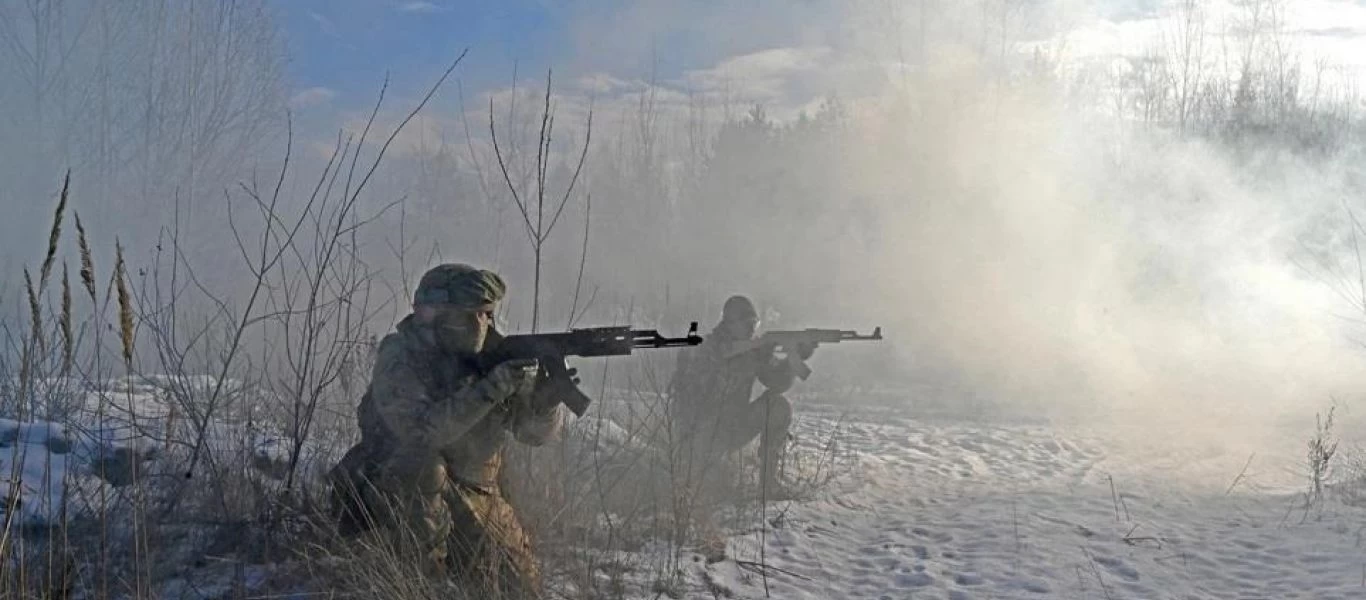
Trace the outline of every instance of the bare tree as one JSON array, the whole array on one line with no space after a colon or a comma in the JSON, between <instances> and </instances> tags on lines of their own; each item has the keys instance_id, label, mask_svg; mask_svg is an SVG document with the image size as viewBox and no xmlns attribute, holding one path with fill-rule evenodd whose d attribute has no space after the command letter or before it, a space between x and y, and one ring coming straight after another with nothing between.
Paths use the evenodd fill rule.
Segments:
<instances>
[{"instance_id":1,"label":"bare tree","mask_svg":"<svg viewBox=\"0 0 1366 600\"><path fill-rule=\"evenodd\" d=\"M593 113L591 107L588 112L583 144L573 171L557 201L552 197L551 204L547 206L550 178L552 133L554 129L554 112L551 93L552 87L551 71L548 70L534 168L534 184L531 190L519 190L509 170L498 141L493 98L489 104L489 129L497 160L505 182L521 216L534 261L531 330L536 333L539 323L543 254L544 247L572 196L586 160L591 139Z\"/></svg>"},{"instance_id":2,"label":"bare tree","mask_svg":"<svg viewBox=\"0 0 1366 600\"><path fill-rule=\"evenodd\" d=\"M1175 120L1180 131L1184 133L1195 109L1198 95L1205 81L1205 44L1206 40L1204 2L1200 0L1182 0L1176 9L1175 30L1171 35L1170 46L1175 55L1174 68L1169 70L1170 86L1173 92L1176 113Z\"/></svg>"},{"instance_id":3,"label":"bare tree","mask_svg":"<svg viewBox=\"0 0 1366 600\"><path fill-rule=\"evenodd\" d=\"M90 191L88 216L103 224L118 216L129 240L154 239L157 220L147 218L169 212L176 191L185 202L187 228L204 221L198 213L218 203L198 201L198 195L225 187L279 127L284 101L282 48L266 0L232 0L210 3L143 0L110 3L91 0L0 0L0 103L0 139L9 142L0 151L0 200L11 206L33 207L38 191L70 167ZM20 214L9 220L15 235L5 236L22 249L37 214ZM207 235L220 229L201 227L194 234Z\"/></svg>"}]
</instances>

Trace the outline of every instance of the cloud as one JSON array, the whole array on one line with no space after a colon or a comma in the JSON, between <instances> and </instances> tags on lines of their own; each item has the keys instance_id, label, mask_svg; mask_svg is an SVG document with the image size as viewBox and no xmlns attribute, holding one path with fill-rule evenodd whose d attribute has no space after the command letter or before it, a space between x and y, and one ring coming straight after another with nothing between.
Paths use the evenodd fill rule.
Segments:
<instances>
[{"instance_id":1,"label":"cloud","mask_svg":"<svg viewBox=\"0 0 1366 600\"><path fill-rule=\"evenodd\" d=\"M339 37L339 33L335 23L325 16L314 11L309 11L308 15L317 23L324 34L334 37Z\"/></svg>"},{"instance_id":2,"label":"cloud","mask_svg":"<svg viewBox=\"0 0 1366 600\"><path fill-rule=\"evenodd\" d=\"M975 56L976 44L963 41L981 39L983 32L972 29L973 14L949 11L937 19L947 25L944 32L930 34L930 48L924 48L912 18L917 14L882 10L836 11L851 26L816 29L794 27L784 36L769 31L738 45L711 31L696 33L697 23L714 23L710 13L694 15L691 24L678 25L679 29L735 51L668 58L659 80L650 65L641 70L601 58L597 44L605 25L658 23L656 19L682 9L675 3L663 2L612 13L593 13L592 26L583 31L582 65L571 79L555 85L563 123L581 119L591 99L599 127L609 127L636 111L645 96L663 113L686 114L692 102L710 105L723 120L754 104L762 104L769 116L783 122L812 111L828 98L836 97L850 110L885 97L886 87L923 68L941 72ZM1018 27L1032 31L1017 48L1023 56L1039 50L1073 68L1098 68L1107 73L1135 58L1172 53L1180 17L1147 0L1115 0L1121 11L1071 11L1063 18L1052 12L1016 16ZM1366 77L1355 68L1366 64L1366 35L1366 9L1341 0L1307 0L1283 16L1282 32L1295 45L1295 56L1310 68L1318 57L1341 72L1333 77ZM1226 0L1200 2L1204 38L1203 54L1211 72L1236 51L1236 32L1246 15ZM406 11L448 10L417 0L400 5ZM1065 24L1055 28L1029 28L1027 24L1055 17ZM508 89L483 90L506 106ZM771 31L776 24L752 18L748 26ZM476 108L476 121L486 120L485 109ZM535 90L540 84L533 79L525 89ZM631 46L612 47L620 52Z\"/></svg>"},{"instance_id":3,"label":"cloud","mask_svg":"<svg viewBox=\"0 0 1366 600\"><path fill-rule=\"evenodd\" d=\"M1257 23L1259 39L1264 44L1274 36L1278 45L1307 72L1314 73L1320 60L1330 65L1350 69L1366 67L1366 7L1343 0L1306 0L1287 7L1272 18L1251 16L1246 9L1226 0L1199 3L1189 16L1194 39L1203 43L1195 48L1212 67L1224 62L1236 65L1245 49L1250 23ZM1055 40L1041 41L1039 45L1062 44L1065 57L1080 60L1106 56L1135 56L1175 54L1179 52L1185 15L1175 9L1166 12L1147 14L1137 18L1099 18L1083 23Z\"/></svg>"},{"instance_id":4,"label":"cloud","mask_svg":"<svg viewBox=\"0 0 1366 600\"><path fill-rule=\"evenodd\" d=\"M295 109L305 109L329 103L337 95L334 90L324 87L311 87L298 92L291 96L289 103L290 108Z\"/></svg>"},{"instance_id":5,"label":"cloud","mask_svg":"<svg viewBox=\"0 0 1366 600\"><path fill-rule=\"evenodd\" d=\"M1303 29L1296 32L1302 35L1344 38L1357 38L1366 37L1366 30L1356 27L1350 27L1336 26L1334 27L1310 28Z\"/></svg>"},{"instance_id":6,"label":"cloud","mask_svg":"<svg viewBox=\"0 0 1366 600\"><path fill-rule=\"evenodd\" d=\"M397 8L400 12L411 13L429 13L444 12L450 9L448 7L440 6L430 2L420 1L412 1L400 4Z\"/></svg>"},{"instance_id":7,"label":"cloud","mask_svg":"<svg viewBox=\"0 0 1366 600\"><path fill-rule=\"evenodd\" d=\"M766 105L774 115L782 117L808 102L829 92L826 88L834 83L831 75L847 66L839 63L829 47L785 47L768 49L729 57L710 67L688 71L678 83L685 88L726 101L737 100L746 103L756 102Z\"/></svg>"},{"instance_id":8,"label":"cloud","mask_svg":"<svg viewBox=\"0 0 1366 600\"><path fill-rule=\"evenodd\" d=\"M729 80L767 82L783 79L794 74L819 68L830 53L827 48L799 48L791 47L771 49L730 57L711 68L691 71L688 76L689 80L707 87L715 86L719 80Z\"/></svg>"},{"instance_id":9,"label":"cloud","mask_svg":"<svg viewBox=\"0 0 1366 600\"><path fill-rule=\"evenodd\" d=\"M642 82L620 78L606 73L598 72L577 78L576 84L577 88L588 94L597 95L609 95L627 92L638 92L646 85Z\"/></svg>"}]
</instances>

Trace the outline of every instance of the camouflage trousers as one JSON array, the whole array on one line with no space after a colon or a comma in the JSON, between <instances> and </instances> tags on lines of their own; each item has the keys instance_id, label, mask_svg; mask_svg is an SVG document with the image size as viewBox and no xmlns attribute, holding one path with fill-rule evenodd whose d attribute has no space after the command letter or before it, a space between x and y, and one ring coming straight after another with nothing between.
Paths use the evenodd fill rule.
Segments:
<instances>
[{"instance_id":1,"label":"camouflage trousers","mask_svg":"<svg viewBox=\"0 0 1366 600\"><path fill-rule=\"evenodd\" d=\"M362 460L364 452L353 449L360 457L353 458L351 453L332 471L334 502L344 535L364 531L381 537L391 548L415 559L429 577L449 577L473 598L521 599L541 597L541 577L529 538L512 507L497 486L477 487L459 483L449 478L446 463L437 455L391 452L377 460ZM502 465L491 465L494 472Z\"/></svg>"},{"instance_id":2,"label":"camouflage trousers","mask_svg":"<svg viewBox=\"0 0 1366 600\"><path fill-rule=\"evenodd\" d=\"M793 417L793 409L790 401L778 392L766 391L753 401L734 407L728 407L709 412L696 409L680 410L673 418L673 429L681 459L694 469L703 469L716 464L721 457L741 449L758 437L763 481L767 484L775 479L777 467Z\"/></svg>"}]
</instances>

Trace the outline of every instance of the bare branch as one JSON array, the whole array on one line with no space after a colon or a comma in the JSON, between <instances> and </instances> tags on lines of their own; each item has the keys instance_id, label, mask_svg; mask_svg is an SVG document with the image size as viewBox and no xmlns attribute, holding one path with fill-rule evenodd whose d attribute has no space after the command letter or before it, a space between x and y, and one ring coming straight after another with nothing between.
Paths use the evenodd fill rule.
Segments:
<instances>
[{"instance_id":1,"label":"bare branch","mask_svg":"<svg viewBox=\"0 0 1366 600\"><path fill-rule=\"evenodd\" d=\"M532 244L536 244L537 232L531 222L526 204L521 198L515 186L512 181L500 149L495 130L493 98L490 98L490 111L489 127L496 158L505 182L520 213L523 218L526 233Z\"/></svg>"},{"instance_id":2,"label":"bare branch","mask_svg":"<svg viewBox=\"0 0 1366 600\"><path fill-rule=\"evenodd\" d=\"M585 218L583 240L581 252L581 258L568 320L566 325L566 329L572 328L575 320L586 263L590 233L591 219L591 194L587 196L585 204Z\"/></svg>"},{"instance_id":3,"label":"bare branch","mask_svg":"<svg viewBox=\"0 0 1366 600\"><path fill-rule=\"evenodd\" d=\"M584 142L579 159L574 172L552 220L550 224L547 228L545 234L548 237L558 221L572 193L579 178L589 150L591 138L593 115L593 109L590 103L590 108L588 113L585 137Z\"/></svg>"}]
</instances>

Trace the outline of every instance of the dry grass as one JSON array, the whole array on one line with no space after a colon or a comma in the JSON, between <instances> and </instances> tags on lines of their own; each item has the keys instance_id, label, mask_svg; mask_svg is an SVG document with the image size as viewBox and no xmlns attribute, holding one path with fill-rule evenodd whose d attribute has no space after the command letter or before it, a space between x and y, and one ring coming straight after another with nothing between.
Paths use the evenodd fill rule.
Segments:
<instances>
[{"instance_id":1,"label":"dry grass","mask_svg":"<svg viewBox=\"0 0 1366 600\"><path fill-rule=\"evenodd\" d=\"M322 513L320 476L354 435L352 384L368 376L362 340L373 337L364 328L375 311L353 229L375 217L353 213L384 151L357 174L341 168L349 158L354 171L365 139L339 150L291 231L319 238L276 237L275 199L244 185L244 193L263 210L261 268L254 269L262 302L236 312L200 284L173 237L170 269L148 266L140 290L130 278L124 245L116 237L104 306L98 304L94 250L79 214L74 215L80 282L91 304L88 311L74 309L68 262L62 261L61 298L55 309L43 301L56 262L63 257L63 223L72 197L70 174L64 179L37 279L25 268L27 327L12 340L17 353L18 390L7 390L8 416L24 421L40 417L58 422L51 409L61 398L74 398L74 410L59 422L70 434L60 443L93 448L90 454L65 453L69 459L91 460L90 476L64 470L65 480L21 483L29 489L61 489L61 508L45 526L24 522L19 515L28 494L7 494L0 538L0 598L144 598L177 595L240 597L260 586L328 592L345 588L340 577L306 585L290 578L322 564L346 564L353 575L360 558L370 565L384 548L370 548L358 557L352 545L331 544L328 556L308 552L335 532ZM406 568L413 563L394 558L387 588L372 589L374 597L444 597L445 589L421 594ZM306 340L282 346L289 357L265 351L257 361L244 356L243 332L252 326L262 330L261 339ZM282 572L270 586L248 584L245 570L262 563ZM178 317L206 306L215 307L202 329L190 330ZM286 461L262 453L262 437L290 450ZM118 343L108 348L100 342L103 331L117 331ZM22 462L14 460L9 480L20 483ZM193 480L185 476L197 460L204 465ZM314 221L336 224L331 231L314 230ZM93 332L93 343L83 344L76 332ZM0 357L0 370L13 374L7 357ZM135 445L153 442L154 456ZM284 363L285 378L269 368ZM206 363L218 376L202 375ZM317 265L305 261L319 250ZM127 445L114 449L110 436ZM16 451L31 445L13 442ZM113 318L105 310L113 300Z\"/></svg>"},{"instance_id":2,"label":"dry grass","mask_svg":"<svg viewBox=\"0 0 1366 600\"><path fill-rule=\"evenodd\" d=\"M97 304L97 297L95 285L95 274L92 255L87 239L86 231L77 212L75 219L78 236L77 236L81 266L80 271L80 278L92 305Z\"/></svg>"},{"instance_id":3,"label":"dry grass","mask_svg":"<svg viewBox=\"0 0 1366 600\"><path fill-rule=\"evenodd\" d=\"M59 318L59 326L62 343L62 364L60 373L63 377L69 374L72 365L74 353L74 341L72 327L72 309L70 281L67 264L63 261L62 274L62 287L61 304Z\"/></svg>"},{"instance_id":4,"label":"dry grass","mask_svg":"<svg viewBox=\"0 0 1366 600\"><path fill-rule=\"evenodd\" d=\"M29 342L34 345L34 352L41 355L45 349L45 337L43 333L43 322L40 304L39 295L34 286L29 270L25 268L23 272L24 276L24 285L30 313L30 331Z\"/></svg>"},{"instance_id":5,"label":"dry grass","mask_svg":"<svg viewBox=\"0 0 1366 600\"><path fill-rule=\"evenodd\" d=\"M123 362L130 370L133 363L135 336L132 301L127 285L126 274L122 245L116 240L115 253L116 262L112 277L112 283L117 290L118 320Z\"/></svg>"},{"instance_id":6,"label":"dry grass","mask_svg":"<svg viewBox=\"0 0 1366 600\"><path fill-rule=\"evenodd\" d=\"M61 236L62 224L67 205L70 180L70 171L68 170L64 178L62 188L54 214L53 222L50 230L47 247L40 273L39 289L45 289L58 251L58 244Z\"/></svg>"}]
</instances>

